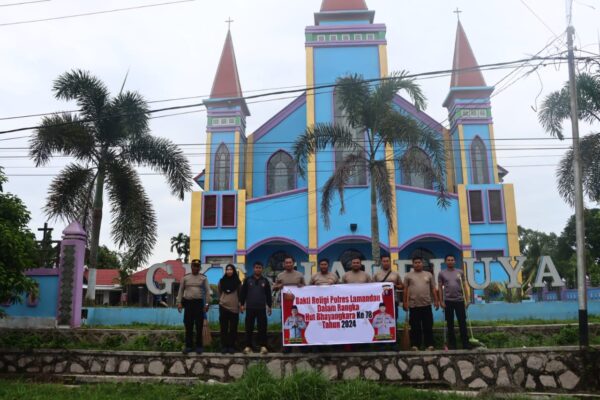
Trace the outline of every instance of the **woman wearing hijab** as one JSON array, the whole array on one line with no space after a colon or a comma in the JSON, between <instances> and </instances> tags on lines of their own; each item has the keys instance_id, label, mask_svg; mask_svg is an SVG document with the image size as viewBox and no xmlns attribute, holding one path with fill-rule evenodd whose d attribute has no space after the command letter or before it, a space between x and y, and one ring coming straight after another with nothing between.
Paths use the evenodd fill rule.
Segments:
<instances>
[{"instance_id":1,"label":"woman wearing hijab","mask_svg":"<svg viewBox=\"0 0 600 400\"><path fill-rule=\"evenodd\" d=\"M218 285L219 305L219 309L220 315L219 319L220 325L220 333L222 345L222 354L233 354L235 351L235 343L237 336L237 331L239 319L239 292L241 284L237 271L234 265L228 264L225 269L225 274L220 280Z\"/></svg>"}]
</instances>

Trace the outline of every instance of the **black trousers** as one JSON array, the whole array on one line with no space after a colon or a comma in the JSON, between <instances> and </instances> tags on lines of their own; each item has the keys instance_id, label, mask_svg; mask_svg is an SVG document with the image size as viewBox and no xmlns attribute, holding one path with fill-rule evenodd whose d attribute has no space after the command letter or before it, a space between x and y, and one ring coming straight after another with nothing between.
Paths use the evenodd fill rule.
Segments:
<instances>
[{"instance_id":1,"label":"black trousers","mask_svg":"<svg viewBox=\"0 0 600 400\"><path fill-rule=\"evenodd\" d=\"M433 314L431 306L426 306L424 307L414 307L409 309L409 315L410 333L411 345L415 347L420 348L424 338L425 347L434 346L433 333Z\"/></svg>"},{"instance_id":2,"label":"black trousers","mask_svg":"<svg viewBox=\"0 0 600 400\"><path fill-rule=\"evenodd\" d=\"M258 346L262 346L266 347L267 343L267 314L266 309L246 309L245 325L246 337L246 346L253 348L253 334L255 323L257 323L257 342Z\"/></svg>"},{"instance_id":3,"label":"black trousers","mask_svg":"<svg viewBox=\"0 0 600 400\"><path fill-rule=\"evenodd\" d=\"M220 335L223 348L234 348L237 337L237 331L239 320L239 314L232 312L221 306L220 305L219 309Z\"/></svg>"},{"instance_id":4,"label":"black trousers","mask_svg":"<svg viewBox=\"0 0 600 400\"><path fill-rule=\"evenodd\" d=\"M448 343L449 349L456 349L456 338L454 328L454 313L456 316L458 322L462 345L465 349L469 347L466 319L466 311L464 301L451 301L445 300L445 316L447 327Z\"/></svg>"},{"instance_id":5,"label":"black trousers","mask_svg":"<svg viewBox=\"0 0 600 400\"><path fill-rule=\"evenodd\" d=\"M185 337L185 348L194 348L194 343L193 339L194 333L194 325L196 329L196 347L203 347L202 333L204 318L204 300L189 300L183 299L184 315Z\"/></svg>"}]
</instances>

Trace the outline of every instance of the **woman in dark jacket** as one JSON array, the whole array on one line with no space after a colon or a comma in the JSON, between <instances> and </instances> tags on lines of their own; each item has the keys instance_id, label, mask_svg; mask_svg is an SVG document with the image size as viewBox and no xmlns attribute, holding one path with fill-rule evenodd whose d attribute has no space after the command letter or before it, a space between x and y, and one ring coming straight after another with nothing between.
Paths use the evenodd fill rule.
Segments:
<instances>
[{"instance_id":1,"label":"woman in dark jacket","mask_svg":"<svg viewBox=\"0 0 600 400\"><path fill-rule=\"evenodd\" d=\"M219 309L220 334L223 354L233 354L235 351L235 342L237 338L237 331L239 320L240 305L239 304L239 294L241 283L236 269L234 265L228 264L225 269L225 273L218 283Z\"/></svg>"}]
</instances>

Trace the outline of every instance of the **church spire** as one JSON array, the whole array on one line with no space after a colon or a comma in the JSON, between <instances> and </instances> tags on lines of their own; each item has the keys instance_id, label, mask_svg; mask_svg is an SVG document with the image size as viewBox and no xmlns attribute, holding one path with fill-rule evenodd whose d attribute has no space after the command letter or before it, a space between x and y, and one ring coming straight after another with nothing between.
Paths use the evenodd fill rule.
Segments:
<instances>
[{"instance_id":1,"label":"church spire","mask_svg":"<svg viewBox=\"0 0 600 400\"><path fill-rule=\"evenodd\" d=\"M458 20L457 30L455 42L455 47L453 65L453 70L450 87L485 87L486 85L483 75L478 68L478 64L460 20Z\"/></svg>"},{"instance_id":2,"label":"church spire","mask_svg":"<svg viewBox=\"0 0 600 400\"><path fill-rule=\"evenodd\" d=\"M210 99L239 98L243 97L237 66L235 54L230 30L228 30L221 56L211 91Z\"/></svg>"}]
</instances>

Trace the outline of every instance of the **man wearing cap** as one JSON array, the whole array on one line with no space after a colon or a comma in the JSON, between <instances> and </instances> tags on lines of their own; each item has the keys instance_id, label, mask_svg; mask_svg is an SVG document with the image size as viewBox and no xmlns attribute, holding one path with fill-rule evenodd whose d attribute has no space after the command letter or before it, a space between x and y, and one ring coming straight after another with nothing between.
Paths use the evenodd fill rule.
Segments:
<instances>
[{"instance_id":1,"label":"man wearing cap","mask_svg":"<svg viewBox=\"0 0 600 400\"><path fill-rule=\"evenodd\" d=\"M210 290L209 282L206 276L200 273L200 260L194 259L191 263L191 274L186 274L182 279L177 298L177 308L180 313L184 309L185 343L185 347L182 353L187 354L193 351L193 337L194 325L196 329L196 345L195 350L197 354L201 354L203 351L202 332L205 312L208 312L209 304L208 302Z\"/></svg>"}]
</instances>

